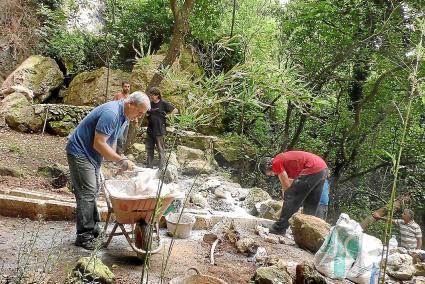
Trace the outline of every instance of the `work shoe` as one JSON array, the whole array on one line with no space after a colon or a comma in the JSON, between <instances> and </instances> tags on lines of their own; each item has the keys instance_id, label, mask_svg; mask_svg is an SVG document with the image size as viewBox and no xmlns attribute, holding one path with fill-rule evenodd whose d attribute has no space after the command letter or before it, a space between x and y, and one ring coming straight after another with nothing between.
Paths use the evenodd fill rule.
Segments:
<instances>
[{"instance_id":1,"label":"work shoe","mask_svg":"<svg viewBox=\"0 0 425 284\"><path fill-rule=\"evenodd\" d=\"M276 228L273 224L269 229L269 233L277 235L285 236L286 232L286 229L280 229Z\"/></svg>"},{"instance_id":2,"label":"work shoe","mask_svg":"<svg viewBox=\"0 0 425 284\"><path fill-rule=\"evenodd\" d=\"M102 231L102 229L98 226L100 225L96 225L93 230L93 234L94 238L97 238L101 235Z\"/></svg>"},{"instance_id":3,"label":"work shoe","mask_svg":"<svg viewBox=\"0 0 425 284\"><path fill-rule=\"evenodd\" d=\"M75 245L79 247L81 247L88 250L94 250L96 246L96 240L93 236L82 234L78 234L75 241Z\"/></svg>"}]
</instances>

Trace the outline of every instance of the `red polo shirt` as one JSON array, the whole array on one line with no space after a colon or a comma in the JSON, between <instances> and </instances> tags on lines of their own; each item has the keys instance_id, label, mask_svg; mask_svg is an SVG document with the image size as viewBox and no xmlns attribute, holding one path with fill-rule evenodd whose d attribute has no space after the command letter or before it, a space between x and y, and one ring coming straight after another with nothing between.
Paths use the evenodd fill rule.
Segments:
<instances>
[{"instance_id":1,"label":"red polo shirt","mask_svg":"<svg viewBox=\"0 0 425 284\"><path fill-rule=\"evenodd\" d=\"M317 173L327 168L325 161L317 155L308 152L300 151L289 151L282 153L278 154L273 160L272 165L272 169L274 173L278 175L284 171L286 171L288 177L294 179L301 175L308 175Z\"/></svg>"}]
</instances>

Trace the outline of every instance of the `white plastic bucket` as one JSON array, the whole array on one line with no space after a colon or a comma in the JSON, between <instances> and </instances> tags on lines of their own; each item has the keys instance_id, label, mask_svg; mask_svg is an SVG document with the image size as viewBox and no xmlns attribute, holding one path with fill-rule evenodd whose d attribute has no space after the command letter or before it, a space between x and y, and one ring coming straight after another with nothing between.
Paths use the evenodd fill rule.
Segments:
<instances>
[{"instance_id":1,"label":"white plastic bucket","mask_svg":"<svg viewBox=\"0 0 425 284\"><path fill-rule=\"evenodd\" d=\"M196 220L195 217L187 214L184 214L179 218L180 213L171 213L165 216L165 218L167 223L167 228L170 234L176 237L177 238L187 238L190 236L192 228Z\"/></svg>"}]
</instances>

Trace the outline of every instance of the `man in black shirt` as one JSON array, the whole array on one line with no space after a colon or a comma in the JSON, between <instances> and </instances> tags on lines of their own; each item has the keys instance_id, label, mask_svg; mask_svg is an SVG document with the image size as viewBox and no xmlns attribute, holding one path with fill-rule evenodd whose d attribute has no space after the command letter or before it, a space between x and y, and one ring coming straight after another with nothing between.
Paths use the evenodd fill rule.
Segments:
<instances>
[{"instance_id":1,"label":"man in black shirt","mask_svg":"<svg viewBox=\"0 0 425 284\"><path fill-rule=\"evenodd\" d=\"M147 135L146 142L145 142L147 154L147 167L153 168L154 149L156 144L159 159L159 168L162 169L164 165L164 155L165 145L164 140L166 132L166 121L167 117L177 114L178 109L162 99L160 89L156 87L149 88L148 94L151 104L151 109L147 113L148 122Z\"/></svg>"}]
</instances>

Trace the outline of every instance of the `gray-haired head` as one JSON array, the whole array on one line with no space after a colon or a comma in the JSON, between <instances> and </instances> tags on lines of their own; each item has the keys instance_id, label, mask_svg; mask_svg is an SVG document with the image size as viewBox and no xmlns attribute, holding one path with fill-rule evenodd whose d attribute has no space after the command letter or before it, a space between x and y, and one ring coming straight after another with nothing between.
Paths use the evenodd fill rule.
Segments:
<instances>
[{"instance_id":1,"label":"gray-haired head","mask_svg":"<svg viewBox=\"0 0 425 284\"><path fill-rule=\"evenodd\" d=\"M125 102L135 104L137 105L146 104L148 105L148 110L150 110L150 102L149 98L144 92L140 91L137 91L132 93L123 101Z\"/></svg>"},{"instance_id":2,"label":"gray-haired head","mask_svg":"<svg viewBox=\"0 0 425 284\"><path fill-rule=\"evenodd\" d=\"M410 209L404 209L403 212L403 214L407 214L408 215L410 220L413 220L414 218L414 212Z\"/></svg>"}]
</instances>

